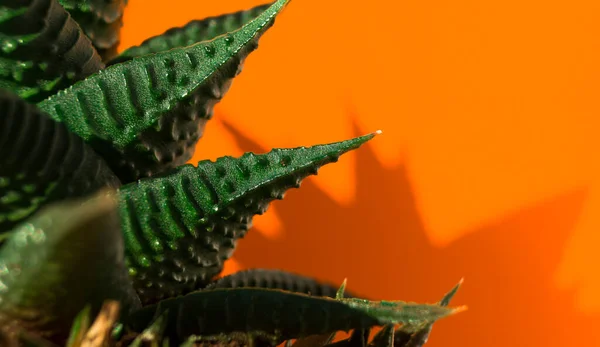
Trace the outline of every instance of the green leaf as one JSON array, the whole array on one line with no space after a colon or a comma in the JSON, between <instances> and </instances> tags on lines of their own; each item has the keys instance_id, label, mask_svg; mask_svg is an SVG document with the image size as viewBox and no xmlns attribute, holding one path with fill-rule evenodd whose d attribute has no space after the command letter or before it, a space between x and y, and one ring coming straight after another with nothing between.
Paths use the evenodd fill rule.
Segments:
<instances>
[{"instance_id":1,"label":"green leaf","mask_svg":"<svg viewBox=\"0 0 600 347\"><path fill-rule=\"evenodd\" d=\"M91 305L92 314L96 314L105 300L113 299L120 302L125 317L130 310L139 308L140 303L132 288L124 265L122 237L118 223L115 198L105 190L91 199L85 200L65 201L46 207L26 222L18 226L0 251L0 326L9 322L31 333L39 333L55 343L64 343L67 339L72 322L86 304Z\"/></svg>"},{"instance_id":2,"label":"green leaf","mask_svg":"<svg viewBox=\"0 0 600 347\"><path fill-rule=\"evenodd\" d=\"M413 334L409 340L403 347L422 347L427 341L431 332L433 326L432 322L424 328L419 330ZM447 292L439 303L439 305L444 307L448 305L459 289L463 282L462 278L455 287L453 287L448 293ZM410 332L410 326L403 327L405 326L399 328L400 331L406 332Z\"/></svg>"},{"instance_id":3,"label":"green leaf","mask_svg":"<svg viewBox=\"0 0 600 347\"><path fill-rule=\"evenodd\" d=\"M279 289L294 292L309 294L315 296L319 296L336 297L336 288L328 284L322 283L311 278L304 276L280 270L262 269L251 269L238 272L221 278L208 285L205 289L208 290L220 288L229 288L252 287L274 289Z\"/></svg>"},{"instance_id":4,"label":"green leaf","mask_svg":"<svg viewBox=\"0 0 600 347\"><path fill-rule=\"evenodd\" d=\"M71 15L78 23L82 28L85 33L91 40L94 46L102 57L105 62L117 55L117 50L120 40L120 30L123 24L123 16L128 0L59 0L63 7L68 10Z\"/></svg>"},{"instance_id":5,"label":"green leaf","mask_svg":"<svg viewBox=\"0 0 600 347\"><path fill-rule=\"evenodd\" d=\"M394 346L399 347L422 347L427 341L432 329L433 324L429 324L423 327L418 325L406 324L395 330L394 342ZM461 281L447 293L443 297L438 304L443 307L448 305L464 281L461 278ZM387 338L385 335L387 332L386 328L375 335L371 344L373 347L387 346Z\"/></svg>"},{"instance_id":6,"label":"green leaf","mask_svg":"<svg viewBox=\"0 0 600 347\"><path fill-rule=\"evenodd\" d=\"M271 200L282 199L288 189L299 186L301 181L327 163L335 162L344 153L358 147L376 135L370 134L350 140L324 145L291 149L275 149L266 154L245 153L241 158L223 157L214 162L206 160L199 162L197 167L186 165L158 177L141 180L137 183L125 185L120 189L120 211L129 267L137 291L145 304L194 290L205 286L223 268L223 261L230 257L239 238L243 237L250 226L254 214L264 214Z\"/></svg>"},{"instance_id":7,"label":"green leaf","mask_svg":"<svg viewBox=\"0 0 600 347\"><path fill-rule=\"evenodd\" d=\"M193 293L179 298L165 300L156 305L148 306L132 314L128 323L132 331L141 331L148 325L152 317L168 310L165 334L174 344L184 340L191 335L213 335L238 331L259 331L277 336L279 341L290 339L353 329L367 329L373 326L411 322L413 324L427 324L456 312L456 310L436 305L418 304L395 301L378 302L354 299L335 299L288 292L277 290L248 288L220 289Z\"/></svg>"},{"instance_id":8,"label":"green leaf","mask_svg":"<svg viewBox=\"0 0 600 347\"><path fill-rule=\"evenodd\" d=\"M346 285L347 285L347 279L344 279L344 280L339 288L336 292L335 297L336 299L340 299L344 298Z\"/></svg>"},{"instance_id":9,"label":"green leaf","mask_svg":"<svg viewBox=\"0 0 600 347\"><path fill-rule=\"evenodd\" d=\"M242 60L256 48L259 37L270 27L275 17L290 0L278 0L254 20L238 30L210 41L138 58L111 66L99 73L41 102L39 106L55 119L65 123L69 129L85 139L106 159L113 170L123 182L130 182L182 164L190 158L199 135L197 131L200 120L211 116L213 105L220 100L237 74ZM191 102L202 112L194 113L192 119L176 119L177 115L190 115L178 107ZM195 92L194 99L187 99Z\"/></svg>"},{"instance_id":10,"label":"green leaf","mask_svg":"<svg viewBox=\"0 0 600 347\"><path fill-rule=\"evenodd\" d=\"M31 102L37 102L97 72L105 66L89 40L83 33L78 25L60 5L56 0L38 0L31 2L4 2L0 7L1 14L0 19L0 87L11 90Z\"/></svg>"},{"instance_id":11,"label":"green leaf","mask_svg":"<svg viewBox=\"0 0 600 347\"><path fill-rule=\"evenodd\" d=\"M163 333L165 329L166 325L166 319L169 311L165 311L147 328L143 332L137 336L133 342L128 347L139 347L146 346L150 343L152 347L159 347L159 343L162 341Z\"/></svg>"},{"instance_id":12,"label":"green leaf","mask_svg":"<svg viewBox=\"0 0 600 347\"><path fill-rule=\"evenodd\" d=\"M184 47L189 46L195 43L210 40L220 35L228 33L240 28L266 10L271 4L264 4L252 8L248 10L240 11L207 18L199 20L194 20L181 27L172 28L159 35L153 37L146 40L139 45L128 48L117 57L108 63L110 65L130 60L133 58L150 54L167 51L174 48Z\"/></svg>"},{"instance_id":13,"label":"green leaf","mask_svg":"<svg viewBox=\"0 0 600 347\"><path fill-rule=\"evenodd\" d=\"M91 325L91 321L90 317L91 307L90 305L86 305L84 309L78 314L71 328L71 331L67 343L67 347L77 347L81 341L82 341Z\"/></svg>"},{"instance_id":14,"label":"green leaf","mask_svg":"<svg viewBox=\"0 0 600 347\"><path fill-rule=\"evenodd\" d=\"M0 89L0 233L12 229L15 225L31 215L41 207L48 203L70 197L79 197L87 195L103 187L118 188L121 184L102 159L76 135L69 132L64 125L51 119L33 105L29 104L12 93Z\"/></svg>"}]
</instances>

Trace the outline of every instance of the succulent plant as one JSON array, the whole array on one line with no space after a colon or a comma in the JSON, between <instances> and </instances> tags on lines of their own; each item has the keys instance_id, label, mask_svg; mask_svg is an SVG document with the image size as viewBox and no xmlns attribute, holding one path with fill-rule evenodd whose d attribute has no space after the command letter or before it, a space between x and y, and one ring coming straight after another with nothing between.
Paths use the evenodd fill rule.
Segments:
<instances>
[{"instance_id":1,"label":"succulent plant","mask_svg":"<svg viewBox=\"0 0 600 347\"><path fill-rule=\"evenodd\" d=\"M239 73L244 61L290 0L282 0L235 13L193 21L116 54L126 0L0 0L0 336L0 346L116 346L273 345L295 339L294 346L420 346L425 343L434 321L462 310L447 307L458 286L436 304L421 304L398 301L372 301L345 294L345 283L339 289L300 275L277 270L254 269L219 278L224 262L230 258L238 240L246 235L254 215L264 213L272 200L282 198L288 189L298 187L303 179L373 138L378 132L326 145L273 150L263 154L247 153L238 158L226 157L187 165L214 109ZM336 331L354 331L349 339L331 342ZM369 342L370 328L385 327Z\"/></svg>"}]
</instances>

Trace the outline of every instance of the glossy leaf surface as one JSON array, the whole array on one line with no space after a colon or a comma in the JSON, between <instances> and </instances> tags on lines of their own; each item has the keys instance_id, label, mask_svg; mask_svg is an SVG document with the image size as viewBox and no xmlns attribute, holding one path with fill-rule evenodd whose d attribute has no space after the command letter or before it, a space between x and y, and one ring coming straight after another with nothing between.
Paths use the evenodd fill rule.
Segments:
<instances>
[{"instance_id":1,"label":"glossy leaf surface","mask_svg":"<svg viewBox=\"0 0 600 347\"><path fill-rule=\"evenodd\" d=\"M30 1L4 1L0 6L2 13L0 17L0 88L11 90L31 102L38 102L104 68L104 64L89 40L69 14L56 0L34 0Z\"/></svg>"},{"instance_id":2,"label":"glossy leaf surface","mask_svg":"<svg viewBox=\"0 0 600 347\"><path fill-rule=\"evenodd\" d=\"M175 296L204 286L222 270L224 260L230 257L239 238L243 237L250 226L253 215L265 213L270 201L282 198L288 189L299 186L303 178L315 173L323 165L336 161L344 153L358 147L376 135L370 134L350 140L324 145L291 149L275 149L268 153L260 155L248 153L239 158L223 157L213 162L207 160L199 163L197 167L186 165L163 175L123 186L120 191L120 212L130 270L137 290L144 302L154 302L162 298Z\"/></svg>"},{"instance_id":3,"label":"glossy leaf surface","mask_svg":"<svg viewBox=\"0 0 600 347\"><path fill-rule=\"evenodd\" d=\"M78 23L82 28L85 33L91 40L94 46L101 56L104 61L107 61L117 54L117 50L120 40L120 31L123 24L123 16L128 0L59 0L63 7L69 11L71 15Z\"/></svg>"},{"instance_id":4,"label":"glossy leaf surface","mask_svg":"<svg viewBox=\"0 0 600 347\"><path fill-rule=\"evenodd\" d=\"M7 231L48 203L71 197L80 197L94 192L103 187L118 188L121 184L102 159L76 135L69 132L65 125L51 119L33 105L29 104L12 93L0 89L0 232Z\"/></svg>"},{"instance_id":5,"label":"glossy leaf surface","mask_svg":"<svg viewBox=\"0 0 600 347\"><path fill-rule=\"evenodd\" d=\"M198 139L198 118L210 117L213 105L221 98L239 71L241 62L257 45L257 39L270 27L274 18L289 0L279 0L243 28L214 40L138 58L111 66L99 73L41 102L38 106L54 119L65 123L69 129L89 142L95 150L105 157L113 170L123 182L129 182L184 163L193 155L193 147ZM191 124L183 119L181 125L175 118L179 106L190 102L194 103L199 112L194 114ZM196 91L193 99L188 98Z\"/></svg>"}]
</instances>

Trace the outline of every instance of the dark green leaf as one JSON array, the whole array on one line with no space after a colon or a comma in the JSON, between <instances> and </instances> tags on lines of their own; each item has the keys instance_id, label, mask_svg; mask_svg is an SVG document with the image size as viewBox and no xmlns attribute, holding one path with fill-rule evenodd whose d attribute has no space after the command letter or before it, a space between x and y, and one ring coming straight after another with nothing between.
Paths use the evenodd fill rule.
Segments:
<instances>
[{"instance_id":1,"label":"dark green leaf","mask_svg":"<svg viewBox=\"0 0 600 347\"><path fill-rule=\"evenodd\" d=\"M36 211L40 207L48 203L70 197L82 197L104 187L116 188L121 184L103 160L76 135L69 132L64 125L51 119L34 106L27 103L13 94L0 89L0 232L9 230Z\"/></svg>"},{"instance_id":2,"label":"dark green leaf","mask_svg":"<svg viewBox=\"0 0 600 347\"><path fill-rule=\"evenodd\" d=\"M368 345L374 347L394 347L396 339L395 338L395 329L394 325L386 325L373 339Z\"/></svg>"},{"instance_id":3,"label":"dark green leaf","mask_svg":"<svg viewBox=\"0 0 600 347\"><path fill-rule=\"evenodd\" d=\"M367 329L373 326L408 322L426 324L447 316L453 314L455 310L436 305L417 304L398 301L375 302L366 300L350 299L335 299L288 292L277 290L248 288L218 289L193 293L179 298L164 300L160 304L148 306L132 314L128 323L133 331L141 331L152 321L152 317L168 310L165 334L173 342L181 342L191 335L213 335L238 331L257 331L277 336L279 341L290 339L354 329Z\"/></svg>"},{"instance_id":4,"label":"dark green leaf","mask_svg":"<svg viewBox=\"0 0 600 347\"><path fill-rule=\"evenodd\" d=\"M208 285L205 289L230 288L251 287L275 289L280 289L288 291L308 294L316 296L320 296L335 297L337 289L329 284L321 283L311 278L280 270L260 269L251 269L238 272L234 274L226 276L215 281ZM345 293L346 297L353 296Z\"/></svg>"},{"instance_id":5,"label":"dark green leaf","mask_svg":"<svg viewBox=\"0 0 600 347\"><path fill-rule=\"evenodd\" d=\"M424 328L419 330L412 335L410 339L403 347L422 347L427 341L431 332L433 326L432 322ZM455 295L462 284L463 280L461 279L458 284L454 287L447 293L446 293L442 299L439 303L440 306L447 306ZM402 327L398 330L405 332L410 332L410 329L406 329L406 327Z\"/></svg>"},{"instance_id":6,"label":"dark green leaf","mask_svg":"<svg viewBox=\"0 0 600 347\"><path fill-rule=\"evenodd\" d=\"M209 118L214 104L220 100L237 74L244 58L256 48L258 39L271 25L275 17L289 0L279 0L258 17L237 31L210 41L151 55L141 57L109 67L103 71L40 103L39 106L55 119L65 123L69 129L85 139L107 160L112 169L123 182L129 182L182 164L190 158L199 136L199 119ZM192 115L177 109L191 102L198 111ZM175 118L179 115L185 115L183 119Z\"/></svg>"},{"instance_id":7,"label":"dark green leaf","mask_svg":"<svg viewBox=\"0 0 600 347\"><path fill-rule=\"evenodd\" d=\"M123 12L129 0L59 0L63 7L69 11L71 15L78 23L82 28L85 33L91 40L94 46L102 57L105 62L117 55L117 50L120 40L120 30L123 24Z\"/></svg>"},{"instance_id":8,"label":"dark green leaf","mask_svg":"<svg viewBox=\"0 0 600 347\"><path fill-rule=\"evenodd\" d=\"M281 198L288 189L299 186L301 181L327 163L335 162L345 152L357 148L375 135L371 134L346 141L306 148L276 149L266 154L258 155L247 153L240 158L222 157L215 162L203 161L196 167L189 165L182 166L167 174L123 186L120 191L120 209L128 262L135 286L143 302L148 303L194 290L205 286L223 268L223 261L230 257L239 238L243 237L250 226L253 215L264 213L272 200Z\"/></svg>"},{"instance_id":9,"label":"dark green leaf","mask_svg":"<svg viewBox=\"0 0 600 347\"><path fill-rule=\"evenodd\" d=\"M433 324L429 324L423 327L424 326L406 324L395 330L394 343L394 347L421 347L426 343L432 329ZM387 342L388 337L386 336L388 327L376 334L371 344L374 347L387 346ZM447 306L462 284L463 280L462 280L447 293L444 296L438 304L443 307Z\"/></svg>"},{"instance_id":10,"label":"dark green leaf","mask_svg":"<svg viewBox=\"0 0 600 347\"><path fill-rule=\"evenodd\" d=\"M172 28L157 36L147 39L139 45L129 48L107 64L111 65L130 60L133 58L149 54L163 52L175 48L184 47L189 46L198 42L210 40L220 35L228 33L240 28L266 10L271 4L263 4L247 10L191 21L182 27Z\"/></svg>"},{"instance_id":11,"label":"dark green leaf","mask_svg":"<svg viewBox=\"0 0 600 347\"><path fill-rule=\"evenodd\" d=\"M34 0L30 1L4 1L0 7L2 14L0 18L0 88L11 90L31 102L37 102L75 83L104 68L104 64L89 40L83 33L78 25L61 6L56 0Z\"/></svg>"},{"instance_id":12,"label":"dark green leaf","mask_svg":"<svg viewBox=\"0 0 600 347\"><path fill-rule=\"evenodd\" d=\"M66 341L73 320L85 305L90 304L92 313L96 314L105 300L112 299L120 301L125 316L131 309L137 309L140 303L128 279L123 257L123 246L114 196L104 190L92 199L77 201L65 201L46 207L27 221L17 227L0 251L0 326L5 325L9 322L30 332L42 334L53 342L62 343Z\"/></svg>"}]
</instances>

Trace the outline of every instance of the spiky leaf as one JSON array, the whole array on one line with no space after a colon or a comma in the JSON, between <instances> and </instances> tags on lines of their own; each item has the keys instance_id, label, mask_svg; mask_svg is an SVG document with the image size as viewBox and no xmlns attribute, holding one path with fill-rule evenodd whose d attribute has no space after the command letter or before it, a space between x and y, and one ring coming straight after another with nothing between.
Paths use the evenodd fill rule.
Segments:
<instances>
[{"instance_id":1,"label":"spiky leaf","mask_svg":"<svg viewBox=\"0 0 600 347\"><path fill-rule=\"evenodd\" d=\"M234 31L245 25L250 21L266 10L271 4L263 4L247 10L210 17L199 20L194 20L181 27L172 28L159 35L150 38L144 41L139 45L128 48L117 57L109 62L108 65L124 62L140 56L162 52L175 48L184 47L189 46L198 42L210 40L220 35Z\"/></svg>"},{"instance_id":2,"label":"spiky leaf","mask_svg":"<svg viewBox=\"0 0 600 347\"><path fill-rule=\"evenodd\" d=\"M208 285L205 289L230 288L253 287L259 288L278 289L294 292L309 294L315 296L336 297L336 288L328 284L320 282L312 278L280 270L262 269L251 269L238 272L221 278ZM349 297L353 296L346 292L344 296Z\"/></svg>"},{"instance_id":3,"label":"spiky leaf","mask_svg":"<svg viewBox=\"0 0 600 347\"><path fill-rule=\"evenodd\" d=\"M206 160L199 163L197 167L190 165L182 166L165 175L142 180L136 183L123 186L120 191L120 210L128 261L136 289L144 302L153 302L160 299L181 294L204 286L222 270L224 260L230 257L236 245L236 240L243 236L251 225L252 217L265 212L270 201L281 198L288 189L299 186L302 179L317 172L320 166L336 161L345 152L357 148L375 135L371 134L350 140L324 145L291 149L276 149L266 154L258 155L247 153L240 158L222 157L213 162Z\"/></svg>"},{"instance_id":4,"label":"spiky leaf","mask_svg":"<svg viewBox=\"0 0 600 347\"><path fill-rule=\"evenodd\" d=\"M82 137L107 159L113 170L123 182L129 182L184 163L191 157L193 147L197 141L198 126L187 127L191 124L198 124L197 118L208 118L214 104L220 100L238 71L241 61L256 47L258 38L269 28L275 17L289 0L278 0L258 17L237 31L210 41L151 55L141 57L109 67L103 71L40 103L39 106L55 119L65 123L69 129ZM178 113L177 109L193 92L197 92L192 101L199 112L193 116L192 123L185 121L181 124L172 117Z\"/></svg>"},{"instance_id":5,"label":"spiky leaf","mask_svg":"<svg viewBox=\"0 0 600 347\"><path fill-rule=\"evenodd\" d=\"M394 346L399 347L422 347L427 341L432 329L433 324L429 324L423 327L411 324L406 324L395 330L394 337ZM370 345L374 347L383 347L388 345L388 330L394 327L388 327L376 334ZM438 304L443 307L446 307L457 292L463 282L462 278L461 281L447 293L443 297Z\"/></svg>"},{"instance_id":6,"label":"spiky leaf","mask_svg":"<svg viewBox=\"0 0 600 347\"><path fill-rule=\"evenodd\" d=\"M69 132L64 125L53 120L35 107L27 103L12 93L0 89L0 232L7 231L29 216L45 204L71 197L82 197L104 187L117 188L121 184L103 160L76 135Z\"/></svg>"},{"instance_id":7,"label":"spiky leaf","mask_svg":"<svg viewBox=\"0 0 600 347\"><path fill-rule=\"evenodd\" d=\"M4 1L0 6L1 15L0 20L0 88L11 90L31 102L37 102L75 83L104 68L104 64L89 40L83 33L77 23L71 18L66 10L55 0L34 0L30 1Z\"/></svg>"},{"instance_id":8,"label":"spiky leaf","mask_svg":"<svg viewBox=\"0 0 600 347\"><path fill-rule=\"evenodd\" d=\"M59 0L63 7L69 11L71 15L79 24L85 33L90 39L104 61L111 59L117 54L117 50L120 40L120 30L123 24L123 18L124 10L129 0Z\"/></svg>"},{"instance_id":9,"label":"spiky leaf","mask_svg":"<svg viewBox=\"0 0 600 347\"><path fill-rule=\"evenodd\" d=\"M422 347L427 341L431 332L433 326L432 322L425 327L419 330L414 333L406 343L403 347ZM446 293L442 299L438 304L443 307L447 306L455 295L463 282L462 278L460 282L447 293ZM399 336L403 333L407 334L411 332L411 325L406 325L398 329Z\"/></svg>"},{"instance_id":10,"label":"spiky leaf","mask_svg":"<svg viewBox=\"0 0 600 347\"><path fill-rule=\"evenodd\" d=\"M125 315L131 309L138 308L140 303L131 286L124 266L122 237L118 223L115 199L104 191L93 199L84 201L64 201L45 208L26 222L16 228L0 251L0 326L9 325L20 327L30 332L34 332L55 342L63 342L67 339L70 326L76 316L85 305L90 304L92 313L97 313L105 299L118 300L123 306Z\"/></svg>"},{"instance_id":11,"label":"spiky leaf","mask_svg":"<svg viewBox=\"0 0 600 347\"><path fill-rule=\"evenodd\" d=\"M129 326L135 331L140 331L150 324L152 317L168 310L165 334L173 342L179 342L191 335L213 335L238 331L259 331L276 336L281 341L288 339L355 329L366 329L373 326L408 322L426 324L455 313L457 310L435 305L417 304L398 301L378 302L354 299L335 299L288 292L277 290L248 288L218 289L193 293L179 298L164 300L160 304L146 307L138 311L130 317Z\"/></svg>"}]
</instances>

